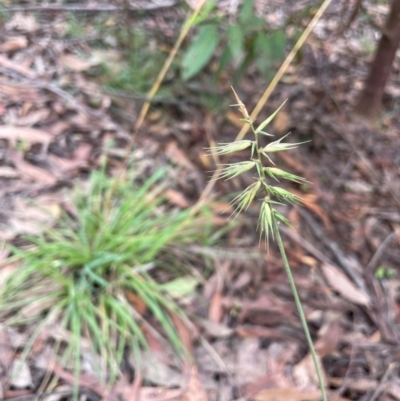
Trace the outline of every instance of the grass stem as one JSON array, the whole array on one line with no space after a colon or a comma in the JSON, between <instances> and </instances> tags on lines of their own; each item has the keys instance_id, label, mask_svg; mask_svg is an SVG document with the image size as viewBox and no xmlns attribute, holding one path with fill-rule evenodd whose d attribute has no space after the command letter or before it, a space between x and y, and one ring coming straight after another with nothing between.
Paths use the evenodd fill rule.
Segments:
<instances>
[{"instance_id":1,"label":"grass stem","mask_svg":"<svg viewBox=\"0 0 400 401\"><path fill-rule=\"evenodd\" d=\"M308 345L316 372L323 401L328 401L325 389L325 386L320 366L310 333L303 309L297 290L288 260L286 254L276 219L273 219L273 229L276 241L278 245L290 286L295 302L299 315L303 330L305 334Z\"/></svg>"}]
</instances>

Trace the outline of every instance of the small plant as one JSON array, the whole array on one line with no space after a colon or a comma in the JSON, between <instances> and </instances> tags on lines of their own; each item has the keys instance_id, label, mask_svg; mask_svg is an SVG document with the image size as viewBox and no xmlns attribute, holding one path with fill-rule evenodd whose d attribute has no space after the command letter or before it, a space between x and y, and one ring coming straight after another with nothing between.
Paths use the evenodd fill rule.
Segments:
<instances>
[{"instance_id":1,"label":"small plant","mask_svg":"<svg viewBox=\"0 0 400 401\"><path fill-rule=\"evenodd\" d=\"M240 78L254 60L261 75L268 79L272 79L275 63L283 60L286 44L286 34L284 29L269 29L264 18L254 15L254 0L245 0L242 5L236 21L231 21L224 27L220 28L223 16L213 11L216 5L216 1L209 1L202 11L201 15L194 21L194 25L199 24L199 29L197 34L182 57L182 78L187 81L197 75L209 62L216 53L219 45L223 48L217 60L217 76L223 72L232 62L235 68L234 83Z\"/></svg>"},{"instance_id":2,"label":"small plant","mask_svg":"<svg viewBox=\"0 0 400 401\"><path fill-rule=\"evenodd\" d=\"M236 208L234 213L238 214L246 210L258 195L262 196L258 225L258 229L260 233L260 242L263 236L268 246L269 238L276 239L296 305L317 374L323 401L327 400L322 374L301 303L297 291L280 234L279 227L280 223L290 226L289 221L280 213L276 209L276 205L288 202L292 204L301 203L301 198L282 188L268 183L268 178L275 180L284 179L298 183L307 182L304 178L291 174L273 166L265 167L265 161L274 165L270 157L270 153L289 150L297 147L301 143L281 143L284 138L271 142L265 146L260 145L260 136L273 136L265 131L266 126L272 121L283 105L279 107L276 111L256 128L245 106L234 90L238 108L243 116L242 121L249 125L254 135L254 139L221 144L209 151L224 155L247 149L251 152L250 159L246 161L223 165L220 177L231 179L247 171L256 170L255 181L232 201Z\"/></svg>"},{"instance_id":3,"label":"small plant","mask_svg":"<svg viewBox=\"0 0 400 401\"><path fill-rule=\"evenodd\" d=\"M139 186L132 186L132 179L121 182L107 176L102 172L93 172L90 178L88 192L79 194L74 205L75 211L65 216L55 229L46 229L42 236L28 238L28 246L22 249L13 247L13 255L9 261L20 263L0 292L0 320L10 326L23 326L30 323L35 329L21 359L25 359L38 335L47 326L60 327L70 333L70 341L60 341L58 348L58 360L64 367L71 368L78 380L82 360L82 338L86 338L94 351L101 357L102 366L96 366L100 377L107 382L112 382L118 373L124 352L128 349L133 352L140 367L140 347L146 347L146 339L142 331L143 317L154 316L177 352L184 352L170 315L183 313L169 295L168 288L176 289L181 280L185 262L172 257L171 250L184 247L189 244L209 244L211 225L207 225L207 216L200 211L196 215L189 210L181 211L166 210L160 193L163 187L160 182L165 171L161 170ZM148 270L163 268L163 283L157 283ZM140 304L145 306L145 311L136 311L132 299L140 299Z\"/></svg>"}]
</instances>

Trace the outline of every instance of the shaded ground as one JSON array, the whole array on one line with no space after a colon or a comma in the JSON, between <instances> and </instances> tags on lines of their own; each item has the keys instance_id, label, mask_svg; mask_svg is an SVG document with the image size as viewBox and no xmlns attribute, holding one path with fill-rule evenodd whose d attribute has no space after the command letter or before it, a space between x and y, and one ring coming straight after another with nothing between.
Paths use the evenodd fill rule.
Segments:
<instances>
[{"instance_id":1,"label":"shaded ground","mask_svg":"<svg viewBox=\"0 0 400 401\"><path fill-rule=\"evenodd\" d=\"M400 400L399 274L400 168L399 110L400 106L400 64L397 56L385 98L385 110L379 129L369 128L352 116L352 108L366 72L374 33L370 23L381 24L387 8L383 5L364 4L364 12L344 34L338 35L338 15L348 16L351 10L338 3L330 7L303 51L301 60L288 71L263 113L265 117L287 98L288 102L273 124L273 133L280 136L290 130L295 141L312 140L295 151L277 156L274 162L308 179L313 185L290 188L306 200L305 208L282 209L296 230L282 229L289 257L319 355L322 360L331 400ZM111 60L111 65L121 63L119 48L111 49L95 43L105 35L88 24L82 37L72 37L65 11L58 10L48 14L19 13L5 14L1 29L0 60L1 240L15 242L22 233L37 233L43 223L50 225L69 201L67 188L86 177L87 173L98 165L105 152L110 158L111 172L119 167L144 96L104 88L102 64ZM181 335L188 347L192 347L198 369L184 367L164 353L162 344L154 337L151 348L157 359L149 357L143 373L141 400L279 400L308 401L320 399L316 379L277 249L272 247L269 254L258 248L258 235L254 231L259 211L255 207L229 235L223 247L203 250L215 257L215 270L195 295L183 301L188 310L200 316L189 329L181 327ZM199 106L199 93L216 92L228 105L232 100L228 85L215 88L196 80L157 101L139 135L131 158L144 175L168 162L173 167L171 185L166 195L171 203L183 208L195 203L206 186L208 173L214 166L203 150L212 143L232 141L241 125L237 111L223 107L216 112L206 111ZM50 340L44 336L35 346L33 355L22 372L10 381L10 370L2 369L3 399L43 392L51 393L70 390L71 374L56 367L53 372L61 378L53 388L42 389L39 382ZM86 399L134 399L140 380L133 380L131 361L127 361L123 376L110 394L96 382L89 367L82 376L82 388L86 389ZM143 25L166 33L166 46L171 44L184 13L164 8L145 15ZM17 357L28 334L7 331L2 326L0 362L4 368ZM251 70L237 89L250 111L266 84ZM218 197L242 189L251 176L219 183L214 187ZM271 2L265 6L271 23L279 23L279 16L291 11ZM213 202L214 218L223 224L226 201ZM31 205L29 198L51 211L50 215ZM66 396L52 394L42 399L62 399ZM3 247L2 259L8 255Z\"/></svg>"}]
</instances>

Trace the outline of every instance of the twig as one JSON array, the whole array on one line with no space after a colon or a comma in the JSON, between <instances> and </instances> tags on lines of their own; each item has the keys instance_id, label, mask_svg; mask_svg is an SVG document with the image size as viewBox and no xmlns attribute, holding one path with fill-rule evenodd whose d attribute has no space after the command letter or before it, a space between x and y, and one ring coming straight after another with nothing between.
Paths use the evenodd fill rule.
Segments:
<instances>
[{"instance_id":1,"label":"twig","mask_svg":"<svg viewBox=\"0 0 400 401\"><path fill-rule=\"evenodd\" d=\"M355 19L360 10L362 6L362 1L364 0L357 0L355 5L352 11L350 16L346 22L339 28L336 34L339 35L343 34L346 30L350 28L351 25Z\"/></svg>"},{"instance_id":2,"label":"twig","mask_svg":"<svg viewBox=\"0 0 400 401\"><path fill-rule=\"evenodd\" d=\"M398 363L393 362L391 363L390 363L381 379L379 384L372 395L369 401L376 401L381 394L384 390L384 387L389 378L390 375L393 371L398 365Z\"/></svg>"},{"instance_id":3,"label":"twig","mask_svg":"<svg viewBox=\"0 0 400 401\"><path fill-rule=\"evenodd\" d=\"M393 222L400 223L400 214L393 212L387 211L383 211L378 208L366 208L364 209L366 214L376 215L383 220L387 220Z\"/></svg>"},{"instance_id":4,"label":"twig","mask_svg":"<svg viewBox=\"0 0 400 401\"><path fill-rule=\"evenodd\" d=\"M50 4L42 6L37 5L17 6L2 9L5 12L102 12L125 11L128 9L128 11L133 12L154 11L160 9L169 8L176 5L178 1L172 0L165 0L164 4L154 4L150 3L138 5L129 5L128 8L124 6L123 7L110 4L101 4L90 6L79 4L80 3L62 5L54 4Z\"/></svg>"},{"instance_id":5,"label":"twig","mask_svg":"<svg viewBox=\"0 0 400 401\"><path fill-rule=\"evenodd\" d=\"M302 209L299 209L299 212L306 221L310 227L316 237L320 239L331 251L334 255L337 261L344 271L361 290L363 290L368 295L368 291L363 279L362 278L347 261L345 256L339 247L337 243L327 238L319 227L317 223L309 213Z\"/></svg>"},{"instance_id":6,"label":"twig","mask_svg":"<svg viewBox=\"0 0 400 401\"><path fill-rule=\"evenodd\" d=\"M388 235L385 239L379 246L375 253L366 267L367 271L372 273L373 270L376 266L380 258L381 258L383 254L390 245L395 238L400 238L400 236L398 232L392 232L392 233Z\"/></svg>"}]
</instances>

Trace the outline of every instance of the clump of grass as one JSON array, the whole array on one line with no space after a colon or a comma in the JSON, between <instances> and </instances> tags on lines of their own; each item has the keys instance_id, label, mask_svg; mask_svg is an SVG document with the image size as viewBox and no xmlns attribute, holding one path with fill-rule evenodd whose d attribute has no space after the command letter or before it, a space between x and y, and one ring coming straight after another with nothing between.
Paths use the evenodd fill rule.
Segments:
<instances>
[{"instance_id":1,"label":"clump of grass","mask_svg":"<svg viewBox=\"0 0 400 401\"><path fill-rule=\"evenodd\" d=\"M195 243L204 245L209 240L211 226L204 214L190 211L163 211L162 185L161 180L165 171L160 170L142 184L133 186L131 180L116 181L102 172L93 172L90 178L88 191L77 195L74 212L64 216L55 228L46 229L42 235L28 238L29 245L23 248L12 248L13 255L9 262L18 261L19 265L0 292L0 319L8 325L19 326L34 324L36 328L24 352L25 359L30 348L45 325L59 326L70 332L71 342L58 347L64 351L59 356L61 364L72 368L77 380L81 369L82 349L82 338L89 340L94 351L100 356L104 365L99 373L102 378L111 383L116 378L125 350L129 349L140 359L140 348L146 346L146 339L143 333L139 314L128 300L130 294L140 298L147 307L147 311L158 323L176 351L184 352L171 318L172 313L182 313L178 306L164 291L166 283L158 283L150 276L149 267L163 267L159 255L173 248ZM173 270L168 277L174 276Z\"/></svg>"},{"instance_id":2,"label":"clump of grass","mask_svg":"<svg viewBox=\"0 0 400 401\"><path fill-rule=\"evenodd\" d=\"M262 197L258 224L258 229L260 233L260 242L263 236L267 245L271 236L277 242L292 292L311 354L318 378L323 401L327 401L327 397L321 370L298 293L296 287L280 234L279 227L280 223L290 226L289 221L275 209L277 204L289 203L294 204L301 203L301 198L278 186L269 184L268 177L278 182L282 179L299 183L305 183L306 179L289 173L270 165L274 165L270 157L271 153L295 149L300 143L282 143L283 138L274 141L263 147L260 143L260 136L273 136L264 130L279 111L282 106L256 128L245 106L234 90L239 109L243 117L242 121L249 125L254 135L254 139L221 144L209 151L221 155L225 155L246 149L250 149L250 160L224 165L221 170L220 177L230 179L248 171L255 170L256 174L253 183L234 199L233 203L236 207L235 214L245 211L259 195Z\"/></svg>"}]
</instances>

